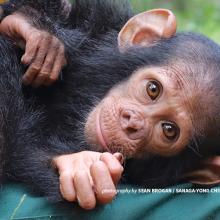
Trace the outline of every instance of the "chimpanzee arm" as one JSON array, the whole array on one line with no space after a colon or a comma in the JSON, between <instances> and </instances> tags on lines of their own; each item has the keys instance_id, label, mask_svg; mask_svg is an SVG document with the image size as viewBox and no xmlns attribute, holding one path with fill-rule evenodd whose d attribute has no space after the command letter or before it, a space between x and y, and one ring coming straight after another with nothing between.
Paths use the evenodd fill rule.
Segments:
<instances>
[{"instance_id":1,"label":"chimpanzee arm","mask_svg":"<svg viewBox=\"0 0 220 220\"><path fill-rule=\"evenodd\" d=\"M5 18L2 22L0 28L1 33L7 36L20 45L25 45L25 53L21 60L25 65L30 65L23 77L23 82L27 85L31 85L35 87L42 85L50 85L58 79L61 71L62 67L66 65L66 58L68 58L68 53L65 54L65 50L62 42L57 39L59 27L61 24L57 21L55 22L53 17L50 17L50 9L46 10L45 1L22 1L22 3L16 1L15 0L13 6L10 0L10 2L3 6L5 10L11 13L15 10L15 13ZM65 37L64 38L60 37L61 40L74 49L84 37L81 37L82 34L77 30L73 30L71 34L64 33ZM58 0L57 2L56 5L61 5ZM49 4L52 1L46 2Z\"/></svg>"},{"instance_id":2,"label":"chimpanzee arm","mask_svg":"<svg viewBox=\"0 0 220 220\"><path fill-rule=\"evenodd\" d=\"M58 14L54 8L59 7L64 8L65 2L60 0L52 1L41 1L25 0L21 1L11 0L5 5L6 14L15 12L18 13L24 17L24 22L16 26L21 28L26 25L23 23L29 23L40 31L45 30L59 39L64 43L66 53L67 63L72 63L74 66L74 60L84 48L88 46L91 39L98 38L103 34L108 32L115 34L113 35L116 43L117 33L131 15L131 12L129 7L125 0L118 2L114 0L98 0L92 1L86 0L76 1L70 15L65 24L61 22L57 22L53 15ZM45 57L41 56L41 50L38 50L40 55L34 58L27 53L22 62L27 65L31 64L24 76L24 81L36 87L40 85L49 85L58 79L59 73L61 68L66 62L59 63L64 59L58 55L56 60L49 55L45 60L45 65L40 66L43 63L38 61L37 57L41 60ZM59 53L54 53L53 44L47 43L41 45L44 54L51 51L51 54L57 54ZM39 47L36 39L37 33L28 45L32 45L35 49ZM46 68L52 66L49 62L54 62L56 72L51 68ZM34 31L30 31L24 36L32 36ZM46 45L51 45L48 52ZM48 8L53 3L55 7ZM14 36L19 36L19 32ZM59 52L62 54L63 48ZM107 40L111 38L106 37ZM39 42L45 42L44 40Z\"/></svg>"},{"instance_id":3,"label":"chimpanzee arm","mask_svg":"<svg viewBox=\"0 0 220 220\"><path fill-rule=\"evenodd\" d=\"M39 149L33 148L33 144L29 143L26 147L32 148L28 149L23 146L20 152L14 151L16 152L10 154L10 159L11 163L5 165L8 165L6 169L6 175L9 179L25 183L30 186L39 193L43 196L47 197L48 200L54 202L58 202L63 200L60 191L59 185L60 185L59 181L59 177L56 171L52 167L51 162L50 164L51 158L47 152L41 151Z\"/></svg>"},{"instance_id":4,"label":"chimpanzee arm","mask_svg":"<svg viewBox=\"0 0 220 220\"><path fill-rule=\"evenodd\" d=\"M20 41L26 43L25 50L25 54L23 55L21 60L23 64L30 65L26 71L23 77L23 82L27 85L31 85L35 87L42 85L49 85L58 79L63 66L66 64L71 64L72 68L73 67L81 52L81 46L84 46L84 43L88 44L89 40L85 33L84 33L78 29L69 29L60 27L60 25L55 23L53 25L53 30L54 34L51 34L50 31L45 31L34 27L34 25L28 22L31 22L31 18L24 17L23 14L14 14L6 17L2 22L0 26L0 32L8 37L14 41L20 43Z\"/></svg>"},{"instance_id":5,"label":"chimpanzee arm","mask_svg":"<svg viewBox=\"0 0 220 220\"><path fill-rule=\"evenodd\" d=\"M23 69L19 62L18 53L12 45L7 41L0 37L0 55L1 59L0 66L0 117L1 131L0 129L1 140L0 155L3 151L4 153L0 161L1 170L3 167L3 175L32 185L36 189L50 199L56 201L61 199L59 188L59 179L57 174L50 164L53 157L62 154L68 153L70 149L67 147L61 146L57 140L56 145L48 140L45 135L42 135L42 131L44 127L45 119L42 109L38 109L28 98L26 99L23 92L21 80ZM71 152L74 152L73 148Z\"/></svg>"},{"instance_id":6,"label":"chimpanzee arm","mask_svg":"<svg viewBox=\"0 0 220 220\"><path fill-rule=\"evenodd\" d=\"M73 6L69 5L67 0L51 0L47 1L39 0L12 0L5 4L8 7L4 7L6 15L16 12L27 18L26 20L34 26L41 30L45 30L55 35L66 44L67 52L69 48L74 52L74 48L78 49L82 42L86 42L88 38L99 38L99 36L113 30L117 33L126 22L130 18L132 14L129 4L127 4L127 0L118 1L112 0L78 0L74 1ZM62 19L65 14L66 18Z\"/></svg>"},{"instance_id":7,"label":"chimpanzee arm","mask_svg":"<svg viewBox=\"0 0 220 220\"><path fill-rule=\"evenodd\" d=\"M111 33L115 33L117 39L117 34L123 26L132 15L132 12L130 6L126 0L114 1L116 0L75 0L72 7L67 19L63 22L55 22L53 15L58 13L54 10L50 11L47 10L45 5L50 4L52 0L47 3L44 1L25 0L22 4L28 4L25 2L32 2L32 4L28 3L34 10L33 14L28 15L27 10L19 10L22 14L28 18L27 21L31 22L37 27L41 29L45 29L59 38L66 46L67 58L68 59L78 55L79 50L84 43L88 46L88 41L94 38L99 38L104 34ZM59 7L60 4L65 4L60 0L56 0L54 4L55 4Z\"/></svg>"},{"instance_id":8,"label":"chimpanzee arm","mask_svg":"<svg viewBox=\"0 0 220 220\"><path fill-rule=\"evenodd\" d=\"M17 126L14 128L18 130L14 134L14 138L10 141L7 142L9 150L7 152L8 157L8 161L6 164L5 172L8 179L17 181L22 182L30 186L35 191L46 197L49 201L54 202L58 202L64 200L61 194L60 189L60 185L59 176L58 172L53 164L53 159L58 156L67 154L74 153L73 146L77 144L73 144L71 149L71 147L60 142L53 143L53 146L45 137L41 137L38 132L34 131L34 129L30 129L29 131L25 129L19 129L19 131ZM30 117L33 117L34 113L28 113ZM19 121L17 125L21 124L24 121ZM11 141L15 139L16 138L15 142ZM23 120L24 118L20 119Z\"/></svg>"},{"instance_id":9,"label":"chimpanzee arm","mask_svg":"<svg viewBox=\"0 0 220 220\"><path fill-rule=\"evenodd\" d=\"M72 29L66 26L74 21L72 19L68 20L68 19L64 21L63 16L69 14L67 10L71 11L71 5L69 5L67 0L54 0L56 1L51 0L47 1L37 0L38 1L32 0L21 0L23 1L15 0L11 0L7 3L2 5L4 12L4 17L11 14L15 13L20 15L23 19L17 26L21 27L16 29L15 37L12 38L15 40L16 36L18 37L24 38L23 34L20 33L22 29L25 25L25 23L29 23L33 27L37 29L41 32L45 31L53 35L59 39L65 44L67 53L66 56L68 56L68 49L74 52L75 48L77 52L81 44L81 42L86 41L88 37L87 34L82 32L79 28L75 28L71 30ZM13 32L14 28L11 27L11 24L16 23L18 19L15 17L10 23L7 29L11 29L10 32ZM27 36L31 36L34 31L30 29L28 33L24 34ZM3 34L8 35L11 37L9 31L4 31L3 29ZM35 38L33 43L32 41L32 45L35 45L37 41ZM35 36L40 35L36 33ZM72 52L70 56L73 56Z\"/></svg>"},{"instance_id":10,"label":"chimpanzee arm","mask_svg":"<svg viewBox=\"0 0 220 220\"><path fill-rule=\"evenodd\" d=\"M60 132L63 128L55 124L48 115L52 111L47 111L48 105L44 105L42 100L37 98L38 96L22 87L21 76L24 68L20 65L19 58L19 52L6 40L0 37L0 58L2 58L0 64L0 126L0 134L4 140L0 150L6 151L0 161L0 166L4 166L3 175L11 179L31 185L35 190L45 196L51 201L56 202L62 200L62 197L70 201L77 201L69 197L68 189L74 190L75 184L77 188L76 193L82 189L81 185L86 183L81 179L87 179L86 186L92 196L92 200L88 202L87 195L79 193L80 199L80 205L84 208L93 208L96 202L96 200L90 179L94 179L95 183L98 187L97 194L97 199L105 203L112 201L115 195L115 185L120 178L123 169L118 160L116 155L107 154L101 157L102 153L89 151L85 151L87 145L79 147L80 145L79 140L76 134L69 135L63 136ZM69 121L67 128L74 127L75 122ZM101 192L105 189L110 189L110 193L106 195ZM90 166L94 167L91 172L92 178L90 178ZM53 162L59 172L56 171L52 164ZM65 187L60 190L60 185ZM69 104L66 106L69 112ZM70 161L69 165L65 161ZM114 166L111 167L112 161ZM81 174L85 175L82 178Z\"/></svg>"}]
</instances>

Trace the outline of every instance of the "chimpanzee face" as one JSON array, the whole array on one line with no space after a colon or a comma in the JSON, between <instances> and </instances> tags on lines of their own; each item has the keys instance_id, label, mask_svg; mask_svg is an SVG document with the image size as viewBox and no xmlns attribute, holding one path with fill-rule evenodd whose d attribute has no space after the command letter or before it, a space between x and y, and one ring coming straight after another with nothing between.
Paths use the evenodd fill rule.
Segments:
<instances>
[{"instance_id":1,"label":"chimpanzee face","mask_svg":"<svg viewBox=\"0 0 220 220\"><path fill-rule=\"evenodd\" d=\"M141 68L133 74L130 79L114 87L94 110L90 114L87 121L85 132L89 143L100 147L111 152L120 152L129 157L135 157L146 156L152 153L157 153L169 156L175 154L183 149L187 144L193 132L193 127L190 115L190 106L191 98L185 94L187 84L181 80L181 76L175 76L175 72L170 73L168 69L164 68L148 68Z\"/></svg>"}]
</instances>

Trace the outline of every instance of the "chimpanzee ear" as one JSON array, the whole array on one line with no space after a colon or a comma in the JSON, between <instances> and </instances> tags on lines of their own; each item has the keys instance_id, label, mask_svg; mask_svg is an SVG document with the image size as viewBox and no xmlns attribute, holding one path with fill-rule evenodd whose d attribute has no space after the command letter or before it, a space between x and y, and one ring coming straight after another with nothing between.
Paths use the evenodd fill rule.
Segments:
<instances>
[{"instance_id":1,"label":"chimpanzee ear","mask_svg":"<svg viewBox=\"0 0 220 220\"><path fill-rule=\"evenodd\" d=\"M119 48L123 50L133 45L148 46L152 43L160 39L161 38L169 38L175 34L176 32L176 19L174 15L171 11L164 9L156 9L148 11L139 14L131 18L125 25L120 32L118 36L118 42Z\"/></svg>"},{"instance_id":2,"label":"chimpanzee ear","mask_svg":"<svg viewBox=\"0 0 220 220\"><path fill-rule=\"evenodd\" d=\"M186 175L185 175L184 179L186 179L190 182L194 184L205 186L212 186L216 185L220 183L220 156L216 156L209 159L202 164L201 165L199 168L194 171L191 172Z\"/></svg>"}]
</instances>

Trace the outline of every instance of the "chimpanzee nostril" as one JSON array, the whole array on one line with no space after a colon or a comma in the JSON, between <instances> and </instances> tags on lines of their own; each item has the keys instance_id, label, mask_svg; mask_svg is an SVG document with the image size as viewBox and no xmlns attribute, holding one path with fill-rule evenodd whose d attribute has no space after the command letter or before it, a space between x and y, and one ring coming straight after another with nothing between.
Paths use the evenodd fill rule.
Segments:
<instances>
[{"instance_id":1,"label":"chimpanzee nostril","mask_svg":"<svg viewBox=\"0 0 220 220\"><path fill-rule=\"evenodd\" d=\"M123 110L125 111L122 111L122 116L124 119L129 121L131 117L131 111L127 110Z\"/></svg>"},{"instance_id":2,"label":"chimpanzee nostril","mask_svg":"<svg viewBox=\"0 0 220 220\"><path fill-rule=\"evenodd\" d=\"M122 129L130 139L139 139L143 138L144 132L145 123L144 119L141 115L136 112L132 110L128 110L126 109L121 112L120 121L121 127Z\"/></svg>"},{"instance_id":3,"label":"chimpanzee nostril","mask_svg":"<svg viewBox=\"0 0 220 220\"><path fill-rule=\"evenodd\" d=\"M127 129L126 129L128 133L133 133L137 132L137 129L131 127L127 127Z\"/></svg>"}]
</instances>

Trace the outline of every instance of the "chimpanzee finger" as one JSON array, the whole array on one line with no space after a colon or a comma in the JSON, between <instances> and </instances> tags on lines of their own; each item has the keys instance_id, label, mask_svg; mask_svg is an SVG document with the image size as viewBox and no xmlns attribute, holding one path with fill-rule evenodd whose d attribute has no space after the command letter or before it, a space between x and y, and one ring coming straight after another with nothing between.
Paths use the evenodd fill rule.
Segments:
<instances>
[{"instance_id":1,"label":"chimpanzee finger","mask_svg":"<svg viewBox=\"0 0 220 220\"><path fill-rule=\"evenodd\" d=\"M115 184L117 184L121 177L123 170L124 170L122 165L121 164L116 158L115 156L110 153L106 152L107 153L104 153L100 156L100 160L104 162L108 168L114 183Z\"/></svg>"},{"instance_id":2,"label":"chimpanzee finger","mask_svg":"<svg viewBox=\"0 0 220 220\"><path fill-rule=\"evenodd\" d=\"M55 59L53 68L49 78L45 81L44 85L48 86L49 85L50 85L56 81L57 80L58 80L60 72L61 72L62 68L62 67L66 65L65 52L65 50L63 46L60 46L58 52L58 54Z\"/></svg>"},{"instance_id":3,"label":"chimpanzee finger","mask_svg":"<svg viewBox=\"0 0 220 220\"><path fill-rule=\"evenodd\" d=\"M39 40L37 40L34 38L30 38L26 43L25 50L25 54L22 56L21 61L23 64L28 65L33 61L37 53L39 45Z\"/></svg>"},{"instance_id":4,"label":"chimpanzee finger","mask_svg":"<svg viewBox=\"0 0 220 220\"><path fill-rule=\"evenodd\" d=\"M76 201L76 193L74 187L73 181L73 177L72 172L67 171L60 173L60 190L63 197L65 199L70 202L72 202Z\"/></svg>"},{"instance_id":5,"label":"chimpanzee finger","mask_svg":"<svg viewBox=\"0 0 220 220\"><path fill-rule=\"evenodd\" d=\"M54 63L56 59L55 60L58 50L59 46L59 42L58 39L54 38L51 43L51 46L48 51L42 67L39 73L36 77L32 83L32 84L36 86L45 85L45 82L49 80L50 80L50 75L53 69Z\"/></svg>"},{"instance_id":6,"label":"chimpanzee finger","mask_svg":"<svg viewBox=\"0 0 220 220\"><path fill-rule=\"evenodd\" d=\"M124 162L124 158L122 154L118 152L113 154L115 158L119 161L122 166Z\"/></svg>"},{"instance_id":7,"label":"chimpanzee finger","mask_svg":"<svg viewBox=\"0 0 220 220\"><path fill-rule=\"evenodd\" d=\"M74 184L77 196L77 199L81 207L88 210L93 209L96 205L96 200L94 192L89 179L87 172L80 170L82 171L77 171L74 176Z\"/></svg>"},{"instance_id":8,"label":"chimpanzee finger","mask_svg":"<svg viewBox=\"0 0 220 220\"><path fill-rule=\"evenodd\" d=\"M35 77L37 76L41 69L45 59L47 52L48 54L48 49L50 40L49 38L45 38L40 44L41 45L37 52L37 54L34 60L28 69L23 78L26 79L28 78L30 80L33 87L38 87L41 83L42 79L43 81L45 76L42 76L41 75L40 80L35 81Z\"/></svg>"},{"instance_id":9,"label":"chimpanzee finger","mask_svg":"<svg viewBox=\"0 0 220 220\"><path fill-rule=\"evenodd\" d=\"M112 179L108 168L105 164L105 163L101 161L96 161L90 168L90 172L93 179L94 185L95 190L97 199L101 204L105 204L111 202L114 198L116 194L116 189Z\"/></svg>"}]
</instances>

